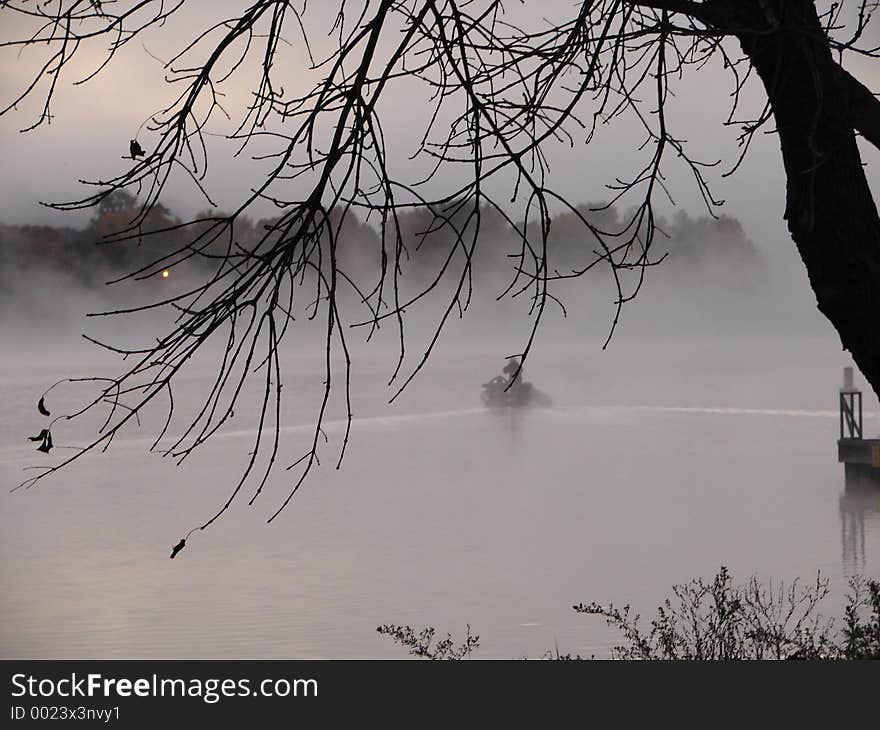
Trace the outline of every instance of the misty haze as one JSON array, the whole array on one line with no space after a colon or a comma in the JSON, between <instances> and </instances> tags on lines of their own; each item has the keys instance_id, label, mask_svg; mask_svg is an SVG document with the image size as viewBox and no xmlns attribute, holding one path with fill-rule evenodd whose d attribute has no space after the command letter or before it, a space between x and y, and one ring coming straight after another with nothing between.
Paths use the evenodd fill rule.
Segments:
<instances>
[{"instance_id":1,"label":"misty haze","mask_svg":"<svg viewBox=\"0 0 880 730\"><path fill-rule=\"evenodd\" d=\"M166 549L225 501L251 446L257 423L253 406L238 409L228 427L181 465L146 452L164 414L158 408L116 438L107 453L96 453L51 481L3 497L4 606L3 651L14 656L394 657L400 652L373 631L384 620L462 630L468 622L482 631L481 657L540 656L555 643L581 655L603 655L616 639L600 619L573 615L569 606L586 597L614 597L648 611L673 583L710 573L723 564L740 574L809 579L820 569L841 597L849 575L876 573L880 534L880 497L846 490L835 455L837 388L846 359L832 331L811 311L806 283L768 262L765 241L751 241L742 222L680 216L669 222L668 258L654 270L605 352L601 348L614 312L605 278L569 286L557 311L543 324L523 376L552 399L552 407L494 412L481 404L480 385L497 375L522 338L525 306L492 298L509 264L489 254L475 269L477 300L461 320L454 319L426 369L391 406L387 381L397 353L392 335L353 345L353 422L350 448L338 472L330 455L274 523L265 525L278 500L270 490L252 506L238 504L170 565ZM102 282L137 265L140 252L131 246L121 269L79 229L4 226L2 232L4 308L2 463L5 484L15 486L39 460L23 438L40 427L36 397L58 379L113 372L115 358L80 338L79 331L115 342L130 340L126 321L85 319L81 314L172 291L198 272L181 267L167 278L108 288ZM320 332L307 332L283 352L292 401L283 418L285 448L291 456L307 446L322 373ZM215 368L213 352L188 373L178 407L195 407ZM61 414L77 405L85 387L73 384L53 390L46 402ZM337 398L324 428L337 447L345 428L345 411ZM55 443L74 447L91 434L59 423ZM354 254L372 229L352 229L341 246ZM880 431L877 403L866 393L866 428ZM408 331L414 344L430 333L416 318ZM133 318L158 335L161 317ZM559 257L571 256L560 220ZM410 264L429 273L430 253ZM505 250L501 234L485 250Z\"/></svg>"},{"instance_id":2,"label":"misty haze","mask_svg":"<svg viewBox=\"0 0 880 730\"><path fill-rule=\"evenodd\" d=\"M830 581L822 615L841 616L851 578L880 576L880 485L847 483L837 449L844 368L854 368L866 439L880 438L880 401L817 303L817 295L784 220L786 180L776 135L760 133L736 176L719 167L710 199L685 163L657 184L656 204L620 194L612 183L639 174L640 125L632 116L596 132L590 164L581 164L565 139L548 147L548 179L562 192L544 210L517 172L469 188L444 167L431 184L453 190L392 205L371 202L383 180L326 186L327 210L302 212L292 201L313 183L301 168L238 210L266 174L270 133L238 161L220 146L233 129L217 125L205 144L218 161L198 187L182 172L155 194L148 177L116 180L121 170L149 164L158 133L142 121L168 101L155 76L190 32L183 21L168 37L155 28L119 55L124 67L75 90L60 86L50 125L19 135L41 112L39 99L20 102L29 122L0 115L4 165L0 190L0 469L1 651L5 658L400 658L407 653L375 629L389 623L480 635L478 658L539 658L552 650L605 658L621 638L602 618L571 611L582 600L630 604L647 618L678 584L728 568L738 580ZM704 158L737 160L737 133L724 127L730 101L720 62L687 77L669 110ZM164 390L106 440L44 478L128 412L137 388L120 395L107 385L144 356L163 367L203 331L213 332L184 361L173 383L173 418ZM414 180L434 163L409 159L429 113L394 85L384 98L390 166ZM289 331L274 346L276 319L254 335L246 330L251 313L222 300L214 320L187 320L227 285L248 280L258 323L266 306ZM218 374L249 336L258 345L234 400L239 367L216 396ZM34 69L12 70L15 54L2 47L1 96L15 98ZM271 258L293 238L291 221L314 224L284 267ZM230 115L250 103L249 86L234 75L228 98ZM877 150L860 140L869 184L880 190ZM309 57L295 41L278 52L305 69ZM288 94L302 93L320 78L313 70L288 84ZM37 204L92 196L91 204L57 210ZM863 82L878 86L877 66L862 58ZM764 98L757 83L742 93L759 111ZM319 7L310 18L325 32L333 15ZM210 12L235 14L239 4L221 1ZM623 243L637 253L609 266ZM455 129L457 118L445 109L438 124ZM565 13L566 4L550 1L542 13ZM265 128L293 135L285 119ZM534 21L529 4L512 12ZM162 340L180 325L179 344ZM261 282L277 295L266 305ZM77 185L89 174L103 186ZM24 19L3 34L24 33Z\"/></svg>"}]
</instances>

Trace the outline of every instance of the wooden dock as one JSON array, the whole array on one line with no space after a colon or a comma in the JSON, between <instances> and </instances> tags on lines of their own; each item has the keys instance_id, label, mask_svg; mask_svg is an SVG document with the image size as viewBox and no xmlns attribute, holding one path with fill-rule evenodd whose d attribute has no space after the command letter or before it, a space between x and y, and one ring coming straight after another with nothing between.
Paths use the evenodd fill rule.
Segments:
<instances>
[{"instance_id":1,"label":"wooden dock","mask_svg":"<svg viewBox=\"0 0 880 730\"><path fill-rule=\"evenodd\" d=\"M846 485L876 484L880 487L880 438L864 438L862 407L862 393L854 387L853 370L850 366L844 369L844 385L840 390L839 402L840 414L840 436L838 442L838 461L844 464Z\"/></svg>"},{"instance_id":2,"label":"wooden dock","mask_svg":"<svg viewBox=\"0 0 880 730\"><path fill-rule=\"evenodd\" d=\"M838 440L838 461L845 465L845 475L847 483L853 482L876 483L880 486L880 439L859 439L843 438Z\"/></svg>"}]
</instances>

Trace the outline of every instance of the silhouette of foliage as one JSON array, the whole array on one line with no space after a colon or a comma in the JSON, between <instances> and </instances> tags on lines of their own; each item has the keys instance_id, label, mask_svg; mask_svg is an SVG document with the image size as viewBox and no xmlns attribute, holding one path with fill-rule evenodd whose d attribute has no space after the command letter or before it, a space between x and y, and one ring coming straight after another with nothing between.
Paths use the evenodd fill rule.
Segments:
<instances>
[{"instance_id":1,"label":"silhouette of foliage","mask_svg":"<svg viewBox=\"0 0 880 730\"><path fill-rule=\"evenodd\" d=\"M835 622L820 615L817 607L828 594L828 581L818 576L813 584L801 585L797 580L788 586L763 585L754 575L745 585L735 585L728 570L723 566L711 582L699 578L673 588L673 595L659 607L647 630L641 628L639 615L632 612L628 605L621 608L595 603L574 605L576 612L604 617L608 624L620 632L625 642L611 649L613 658L631 660L854 659L880 658L877 628L880 618L879 583L856 578L851 581L842 636L834 629Z\"/></svg>"},{"instance_id":2,"label":"silhouette of foliage","mask_svg":"<svg viewBox=\"0 0 880 730\"><path fill-rule=\"evenodd\" d=\"M390 637L397 643L409 649L409 653L420 658L435 660L459 660L469 657L479 646L479 636L471 634L468 624L464 642L456 645L450 634L435 642L434 638L435 630L432 626L417 632L409 626L385 625L376 628L379 633Z\"/></svg>"},{"instance_id":3,"label":"silhouette of foliage","mask_svg":"<svg viewBox=\"0 0 880 730\"><path fill-rule=\"evenodd\" d=\"M851 592L845 612L843 633L845 641L838 652L844 659L871 659L880 660L880 581L874 580L854 579L851 583Z\"/></svg>"},{"instance_id":4,"label":"silhouette of foliage","mask_svg":"<svg viewBox=\"0 0 880 730\"><path fill-rule=\"evenodd\" d=\"M640 615L633 613L628 605L618 609L613 604L581 603L573 607L577 613L604 617L609 625L619 631L625 642L612 648L610 658L621 660L678 660L699 661L760 660L847 660L880 659L880 581L855 577L850 580L842 630L835 630L835 621L820 614L817 607L829 593L829 582L818 574L814 583L802 585L797 581L788 586L763 585L754 575L745 585L735 585L728 569L723 567L709 583L700 578L673 587L673 596L659 606L647 632L640 627ZM465 648L471 645L470 625L466 641L455 650L450 636L432 649L433 627L418 633L409 626L388 625L377 629L381 634L388 635L415 655L436 658L459 659L471 653ZM566 661L585 659L579 655L561 652L558 646L543 655L542 659Z\"/></svg>"}]
</instances>

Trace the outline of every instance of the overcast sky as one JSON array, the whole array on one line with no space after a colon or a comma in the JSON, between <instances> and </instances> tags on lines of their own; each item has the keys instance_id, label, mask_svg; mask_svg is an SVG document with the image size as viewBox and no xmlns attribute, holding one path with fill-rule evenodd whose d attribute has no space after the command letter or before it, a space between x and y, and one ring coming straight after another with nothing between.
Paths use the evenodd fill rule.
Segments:
<instances>
[{"instance_id":1,"label":"overcast sky","mask_svg":"<svg viewBox=\"0 0 880 730\"><path fill-rule=\"evenodd\" d=\"M231 14L248 4L226 0L211 3L190 1L180 17L133 44L93 81L73 88L74 73L63 79L54 104L52 124L22 135L17 131L32 122L38 109L36 100L23 104L19 112L0 118L0 136L4 173L0 179L0 222L17 223L85 221L85 215L75 219L41 208L37 201L70 199L84 192L77 180L110 177L122 168L129 141L143 121L174 93L163 81L162 65L147 53L164 58L221 13ZM782 220L785 186L777 139L762 135L739 173L725 180L720 174L726 167L709 174L716 196L727 201L723 211L739 218L756 242L781 260L798 261ZM715 65L678 82L670 116L678 135L687 139L696 158L735 160L737 129L723 126L730 106L731 78ZM643 159L635 150L643 140L632 125L623 122L600 134L589 147L551 149L552 183L577 203L609 197L603 185L633 172ZM385 112L385 126L398 164L404 167L419 134L419 109L408 94L393 88ZM220 152L213 160L209 188L221 207L232 207L261 169L240 159L231 160ZM7 52L0 54L0 98L6 101L26 84L40 53L28 51L20 56ZM194 186L179 179L170 186L163 200L179 214L187 216L206 204ZM284 49L287 90L309 84L305 53L291 30L292 47ZM542 17L569 12L573 4L562 0L526 1L516 14L539 24ZM693 214L701 212L698 197L688 177L671 169L670 185L679 203ZM875 61L853 61L849 67L873 90L880 90L880 65ZM880 191L880 153L862 144L873 191ZM326 28L332 2L310 4L308 17L315 28ZM762 90L755 84L748 91L746 108L757 109L763 101ZM4 16L0 33L5 39L21 31L21 27ZM232 98L244 91L249 79L246 73L227 89ZM880 45L880 16L870 36ZM83 56L92 63L98 58L98 47Z\"/></svg>"}]
</instances>

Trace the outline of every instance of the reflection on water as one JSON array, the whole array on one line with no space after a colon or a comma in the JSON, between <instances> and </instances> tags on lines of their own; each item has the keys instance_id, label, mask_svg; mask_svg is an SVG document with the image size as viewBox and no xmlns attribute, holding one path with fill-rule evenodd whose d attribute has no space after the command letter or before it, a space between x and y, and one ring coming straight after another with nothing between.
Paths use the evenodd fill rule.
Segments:
<instances>
[{"instance_id":1,"label":"reflection on water","mask_svg":"<svg viewBox=\"0 0 880 730\"><path fill-rule=\"evenodd\" d=\"M582 370L583 358L557 358L542 371L539 360L529 374L560 406L525 412L488 412L480 406L474 363L440 363L422 388L388 408L382 370L359 379L353 433L343 469L319 468L276 522L265 524L290 486L280 474L252 506L240 502L209 530L195 534L175 561L167 559L172 545L225 501L254 435L245 410L236 409L236 425L182 466L143 453L147 434L135 430L103 454L30 491L0 492L0 655L27 657L401 657L400 649L377 635L375 626L386 623L432 626L458 635L469 623L481 637L481 658L539 657L558 643L560 651L601 656L618 640L598 618L575 614L570 606L583 601L630 603L645 616L669 594L670 586L729 567L735 578L808 579L819 571L832 582L827 613L840 613L850 574L880 575L880 492L841 491L844 479L834 451L838 428L834 386L821 393L806 368L782 368L739 383L734 377L739 361L683 382L677 367L654 359L653 381L639 385L646 357L632 357L604 379ZM0 376L0 480L9 487L21 480L21 467L34 462L30 444L22 440L37 420L32 396L52 380L21 368ZM295 454L311 437L307 416L287 419L284 437ZM839 374L835 362L814 376L820 383ZM331 436L343 429L336 412L327 424ZM559 374L557 364L572 361L573 372Z\"/></svg>"},{"instance_id":2,"label":"reflection on water","mask_svg":"<svg viewBox=\"0 0 880 730\"><path fill-rule=\"evenodd\" d=\"M846 572L850 574L865 574L867 566L866 533L871 530L866 527L866 523L873 523L873 529L876 531L880 522L880 484L872 484L861 482L848 482L839 499L839 509L841 524L842 563Z\"/></svg>"}]
</instances>

